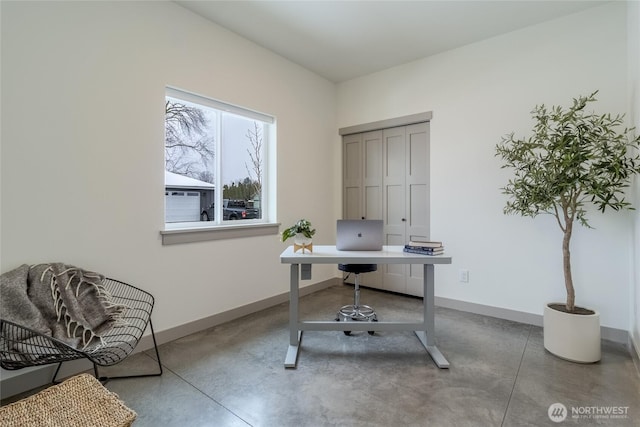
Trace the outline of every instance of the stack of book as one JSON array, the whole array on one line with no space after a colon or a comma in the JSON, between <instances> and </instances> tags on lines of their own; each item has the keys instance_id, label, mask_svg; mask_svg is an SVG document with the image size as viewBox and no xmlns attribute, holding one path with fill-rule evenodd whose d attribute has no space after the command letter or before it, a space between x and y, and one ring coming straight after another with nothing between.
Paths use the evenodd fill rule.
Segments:
<instances>
[{"instance_id":1,"label":"stack of book","mask_svg":"<svg viewBox=\"0 0 640 427\"><path fill-rule=\"evenodd\" d=\"M414 253L433 256L438 255L442 255L444 252L444 247L442 242L431 241L427 241L411 240L404 248L404 252Z\"/></svg>"}]
</instances>

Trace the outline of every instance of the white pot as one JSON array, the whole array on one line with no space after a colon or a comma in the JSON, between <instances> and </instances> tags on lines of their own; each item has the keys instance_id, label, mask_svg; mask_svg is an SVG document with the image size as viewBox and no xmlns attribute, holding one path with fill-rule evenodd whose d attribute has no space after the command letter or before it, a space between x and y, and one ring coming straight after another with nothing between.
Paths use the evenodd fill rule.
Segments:
<instances>
[{"instance_id":1,"label":"white pot","mask_svg":"<svg viewBox=\"0 0 640 427\"><path fill-rule=\"evenodd\" d=\"M595 311L592 315L572 314L556 310L546 305L544 312L544 347L551 353L559 357L570 361L582 363L592 363L601 360L601 338L599 313Z\"/></svg>"},{"instance_id":2,"label":"white pot","mask_svg":"<svg viewBox=\"0 0 640 427\"><path fill-rule=\"evenodd\" d=\"M308 245L312 242L312 238L307 237L303 234L299 233L294 235L294 243L298 245Z\"/></svg>"},{"instance_id":3,"label":"white pot","mask_svg":"<svg viewBox=\"0 0 640 427\"><path fill-rule=\"evenodd\" d=\"M312 238L308 238L303 234L299 233L294 235L294 252L296 252L301 249L303 254L306 251L312 252Z\"/></svg>"}]
</instances>

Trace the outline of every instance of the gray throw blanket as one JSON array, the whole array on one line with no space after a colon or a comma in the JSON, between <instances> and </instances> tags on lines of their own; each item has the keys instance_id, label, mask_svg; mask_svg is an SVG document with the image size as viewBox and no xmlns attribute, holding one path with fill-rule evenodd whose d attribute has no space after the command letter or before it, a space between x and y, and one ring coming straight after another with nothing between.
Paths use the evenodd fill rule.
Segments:
<instances>
[{"instance_id":1,"label":"gray throw blanket","mask_svg":"<svg viewBox=\"0 0 640 427\"><path fill-rule=\"evenodd\" d=\"M50 264L23 265L0 276L0 316L4 319L60 340L77 349L94 351L104 344L102 337L115 327L125 324L123 317L127 306L115 302L102 283L105 276L61 263ZM28 348L30 337L26 332L22 337L10 337L21 341L13 350L20 352L20 348L24 348L24 353L29 353Z\"/></svg>"}]
</instances>

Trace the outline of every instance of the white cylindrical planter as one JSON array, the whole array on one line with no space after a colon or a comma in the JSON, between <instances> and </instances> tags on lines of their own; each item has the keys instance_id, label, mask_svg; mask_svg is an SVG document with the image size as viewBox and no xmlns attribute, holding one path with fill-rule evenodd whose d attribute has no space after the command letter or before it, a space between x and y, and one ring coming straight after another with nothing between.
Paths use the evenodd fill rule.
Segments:
<instances>
[{"instance_id":1,"label":"white cylindrical planter","mask_svg":"<svg viewBox=\"0 0 640 427\"><path fill-rule=\"evenodd\" d=\"M544 329L544 347L551 353L559 357L570 361L582 363L592 363L601 360L601 346L600 317L597 311L592 315L573 314L560 311L551 308L545 305L543 325Z\"/></svg>"}]
</instances>

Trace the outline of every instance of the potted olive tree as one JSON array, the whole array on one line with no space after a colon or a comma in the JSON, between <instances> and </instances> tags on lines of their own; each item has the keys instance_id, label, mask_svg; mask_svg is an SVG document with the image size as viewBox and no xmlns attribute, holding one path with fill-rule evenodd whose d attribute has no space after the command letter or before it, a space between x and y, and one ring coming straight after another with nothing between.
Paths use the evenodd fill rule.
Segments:
<instances>
[{"instance_id":1,"label":"potted olive tree","mask_svg":"<svg viewBox=\"0 0 640 427\"><path fill-rule=\"evenodd\" d=\"M591 205L603 212L608 208L615 210L634 209L625 199L625 189L629 186L634 174L640 173L640 159L638 152L640 136L633 138L633 129L623 128L623 115L599 114L586 111L587 104L596 101L597 92L573 100L573 105L567 109L557 106L547 109L544 105L536 106L532 113L534 121L533 134L527 138L516 138L513 133L506 135L496 147L496 153L504 162L502 167L513 169L514 176L502 190L509 198L504 209L505 213L533 217L539 214L550 214L555 217L563 234L562 249L566 302L546 304L544 315L544 345L549 352L568 360L586 363L600 360L600 324L598 311L575 306L575 292L571 269L570 246L574 222L590 228L587 218L587 206Z\"/></svg>"}]
</instances>

